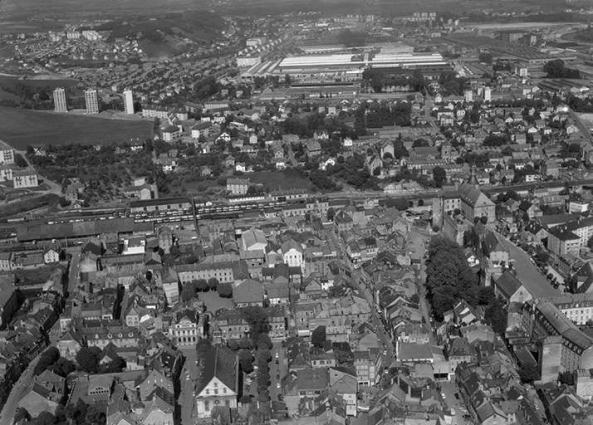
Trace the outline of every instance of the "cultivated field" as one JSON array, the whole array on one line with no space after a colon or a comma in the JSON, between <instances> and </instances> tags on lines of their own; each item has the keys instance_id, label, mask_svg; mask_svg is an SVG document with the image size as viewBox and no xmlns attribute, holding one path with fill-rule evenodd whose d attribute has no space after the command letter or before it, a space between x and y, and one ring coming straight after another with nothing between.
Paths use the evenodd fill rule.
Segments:
<instances>
[{"instance_id":1,"label":"cultivated field","mask_svg":"<svg viewBox=\"0 0 593 425\"><path fill-rule=\"evenodd\" d=\"M151 137L152 129L152 123L143 121L131 121L104 119L95 117L78 116L14 108L0 107L0 139L10 144L18 150L25 150L29 145L36 146L51 144L56 145L73 143L92 144L103 144L127 142L131 139L138 138L143 139Z\"/></svg>"}]
</instances>

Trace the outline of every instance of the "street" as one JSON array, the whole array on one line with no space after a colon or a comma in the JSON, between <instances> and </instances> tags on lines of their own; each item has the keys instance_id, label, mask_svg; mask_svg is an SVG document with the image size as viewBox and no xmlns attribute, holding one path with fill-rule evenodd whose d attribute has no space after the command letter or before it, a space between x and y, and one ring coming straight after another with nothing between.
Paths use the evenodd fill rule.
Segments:
<instances>
[{"instance_id":1,"label":"street","mask_svg":"<svg viewBox=\"0 0 593 425\"><path fill-rule=\"evenodd\" d=\"M272 359L270 363L270 380L271 382L269 390L271 401L278 401L278 396L282 394L281 381L284 376L288 373L288 362L285 356L285 351L282 347L282 342L273 342L273 348L271 351Z\"/></svg>"},{"instance_id":2,"label":"street","mask_svg":"<svg viewBox=\"0 0 593 425\"><path fill-rule=\"evenodd\" d=\"M0 417L0 425L12 425L14 415L20 401L32 387L33 383L33 370L40 356L37 356L29 365L27 369L23 372L16 383L15 383L3 408Z\"/></svg>"},{"instance_id":3,"label":"street","mask_svg":"<svg viewBox=\"0 0 593 425\"><path fill-rule=\"evenodd\" d=\"M181 425L193 425L196 423L194 417L195 401L194 393L196 384L197 372L196 364L197 354L194 344L186 347L180 347L180 352L181 350L186 359L185 363L180 375L180 393L178 399L181 411Z\"/></svg>"}]
</instances>

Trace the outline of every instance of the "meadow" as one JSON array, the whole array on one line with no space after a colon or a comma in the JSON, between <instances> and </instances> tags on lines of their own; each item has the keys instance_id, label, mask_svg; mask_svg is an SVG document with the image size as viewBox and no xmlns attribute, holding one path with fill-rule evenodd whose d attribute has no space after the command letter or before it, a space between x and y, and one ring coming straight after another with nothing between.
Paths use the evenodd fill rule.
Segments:
<instances>
[{"instance_id":1,"label":"meadow","mask_svg":"<svg viewBox=\"0 0 593 425\"><path fill-rule=\"evenodd\" d=\"M135 138L146 139L152 136L152 123L147 121L130 121L61 114L16 108L0 107L0 139L8 143L18 150L25 150L29 145L38 146L50 144L59 145L72 143L93 144L100 144L123 143Z\"/></svg>"}]
</instances>

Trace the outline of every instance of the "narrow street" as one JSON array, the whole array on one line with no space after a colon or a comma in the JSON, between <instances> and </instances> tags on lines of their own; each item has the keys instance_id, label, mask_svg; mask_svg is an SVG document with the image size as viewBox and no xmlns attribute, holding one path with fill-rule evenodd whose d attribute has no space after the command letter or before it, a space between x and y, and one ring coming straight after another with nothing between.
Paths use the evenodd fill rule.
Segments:
<instances>
[{"instance_id":1,"label":"narrow street","mask_svg":"<svg viewBox=\"0 0 593 425\"><path fill-rule=\"evenodd\" d=\"M369 304L371 308L371 322L383 346L383 349L387 351L387 357L392 363L395 359L394 347L390 335L386 332L383 324L375 307L375 303L371 293L368 288L358 284L357 282L354 282L359 292ZM384 366L388 366L384 361Z\"/></svg>"},{"instance_id":2,"label":"narrow street","mask_svg":"<svg viewBox=\"0 0 593 425\"><path fill-rule=\"evenodd\" d=\"M392 363L395 359L394 346L390 335L387 333L376 309L376 304L373 295L370 290L353 279L353 282L357 290L369 304L371 311L371 321L379 339L382 343L383 349L388 353L384 356L383 363L386 367ZM329 234L336 247L340 250L340 254L345 263L349 265L351 272L353 272L355 268L351 262L345 250L344 245L336 232L330 232Z\"/></svg>"},{"instance_id":3,"label":"narrow street","mask_svg":"<svg viewBox=\"0 0 593 425\"><path fill-rule=\"evenodd\" d=\"M29 365L27 369L22 373L18 380L14 385L4 406L0 415L0 425L12 425L14 416L20 400L24 397L31 388L33 384L33 370L38 361L39 357L38 355Z\"/></svg>"}]
</instances>

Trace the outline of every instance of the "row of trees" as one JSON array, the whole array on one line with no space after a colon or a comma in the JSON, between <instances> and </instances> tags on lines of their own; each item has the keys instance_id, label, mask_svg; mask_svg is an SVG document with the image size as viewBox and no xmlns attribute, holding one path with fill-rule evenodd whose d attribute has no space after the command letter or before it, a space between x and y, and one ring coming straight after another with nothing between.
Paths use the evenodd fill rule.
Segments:
<instances>
[{"instance_id":1,"label":"row of trees","mask_svg":"<svg viewBox=\"0 0 593 425\"><path fill-rule=\"evenodd\" d=\"M273 345L269 336L270 327L267 315L263 308L254 306L245 308L241 310L243 318L249 325L250 329L250 337L252 345L256 350L255 358L257 365L257 379L258 401L263 402L267 402L271 399L268 388L270 384L270 373L269 362L273 359L270 351ZM246 366L249 371L249 358L248 353L244 352L240 358L240 365Z\"/></svg>"},{"instance_id":2,"label":"row of trees","mask_svg":"<svg viewBox=\"0 0 593 425\"><path fill-rule=\"evenodd\" d=\"M15 413L14 423L18 423L21 419L29 421L29 425L45 425L62 424L67 423L71 425L103 425L107 422L105 413L93 406L87 404L80 398L76 404L70 404L63 408L59 407L56 412L55 415L49 412L43 412L33 419L29 412L23 408L18 408Z\"/></svg>"},{"instance_id":3,"label":"row of trees","mask_svg":"<svg viewBox=\"0 0 593 425\"><path fill-rule=\"evenodd\" d=\"M183 287L181 296L183 301L188 301L194 298L197 292L217 291L219 296L223 298L232 298L233 289L231 284L226 282L221 283L215 278L210 278L209 280L201 279L191 281L183 284Z\"/></svg>"}]
</instances>

